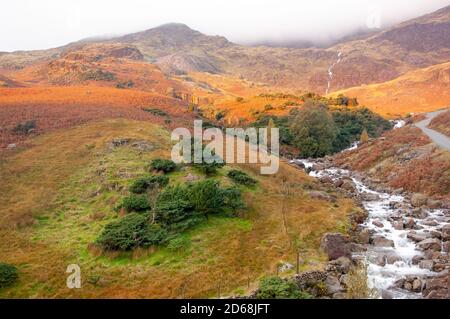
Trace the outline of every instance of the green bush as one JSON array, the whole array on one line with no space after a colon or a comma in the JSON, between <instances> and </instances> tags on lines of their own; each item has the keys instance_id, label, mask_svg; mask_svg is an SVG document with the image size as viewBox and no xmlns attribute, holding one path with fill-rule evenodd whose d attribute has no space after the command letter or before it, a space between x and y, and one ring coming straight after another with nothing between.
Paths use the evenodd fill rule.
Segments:
<instances>
[{"instance_id":1,"label":"green bush","mask_svg":"<svg viewBox=\"0 0 450 319\"><path fill-rule=\"evenodd\" d=\"M146 211L151 209L151 208L150 204L146 195L139 195L133 194L129 196L124 198L123 198L122 202L119 208L123 208L128 212L141 212Z\"/></svg>"},{"instance_id":2,"label":"green bush","mask_svg":"<svg viewBox=\"0 0 450 319\"><path fill-rule=\"evenodd\" d=\"M236 187L230 187L223 189L224 199L224 205L225 209L229 209L235 214L237 210L245 208L245 205L242 199L242 194L240 189Z\"/></svg>"},{"instance_id":3,"label":"green bush","mask_svg":"<svg viewBox=\"0 0 450 319\"><path fill-rule=\"evenodd\" d=\"M189 191L188 187L180 185L166 188L159 195L156 201L156 220L170 230L179 232L187 229L197 224L200 220L199 215L194 212L193 207L189 199Z\"/></svg>"},{"instance_id":4,"label":"green bush","mask_svg":"<svg viewBox=\"0 0 450 319\"><path fill-rule=\"evenodd\" d=\"M139 194L145 193L148 189L151 189L157 187L165 187L169 182L169 178L166 176L147 176L138 179L134 181L130 187L130 190L132 193Z\"/></svg>"},{"instance_id":5,"label":"green bush","mask_svg":"<svg viewBox=\"0 0 450 319\"><path fill-rule=\"evenodd\" d=\"M157 225L151 225L149 222L149 215L132 213L119 220L106 225L96 242L105 249L110 250L121 250L125 251L140 247L147 247L153 245L157 245L165 241L168 235L166 230Z\"/></svg>"},{"instance_id":6,"label":"green bush","mask_svg":"<svg viewBox=\"0 0 450 319\"><path fill-rule=\"evenodd\" d=\"M306 292L302 291L294 281L277 277L265 277L260 281L259 288L257 293L256 298L261 299L309 299L313 297Z\"/></svg>"},{"instance_id":7,"label":"green bush","mask_svg":"<svg viewBox=\"0 0 450 319\"><path fill-rule=\"evenodd\" d=\"M227 176L237 183L249 186L252 186L256 184L257 182L256 180L252 178L244 172L237 170L232 170L228 172Z\"/></svg>"},{"instance_id":8,"label":"green bush","mask_svg":"<svg viewBox=\"0 0 450 319\"><path fill-rule=\"evenodd\" d=\"M217 162L207 163L203 161L202 163L194 163L193 166L194 167L204 174L208 176L211 176L216 174L219 168L220 169L221 168L226 164Z\"/></svg>"},{"instance_id":9,"label":"green bush","mask_svg":"<svg viewBox=\"0 0 450 319\"><path fill-rule=\"evenodd\" d=\"M225 198L223 190L220 187L218 181L208 179L206 180L199 181L191 185L188 193L189 195L189 199L195 211L206 217L210 214L223 212L226 207L224 205Z\"/></svg>"},{"instance_id":10,"label":"green bush","mask_svg":"<svg viewBox=\"0 0 450 319\"><path fill-rule=\"evenodd\" d=\"M0 263L0 288L8 287L14 284L18 279L18 271L16 267L15 266L4 263Z\"/></svg>"},{"instance_id":11,"label":"green bush","mask_svg":"<svg viewBox=\"0 0 450 319\"><path fill-rule=\"evenodd\" d=\"M197 224L202 220L201 217L208 217L209 214L223 213L231 211L234 213L244 206L240 190L234 187L226 188L221 188L217 181L207 179L188 185L178 185L164 189L159 195L156 201L156 215L157 221L169 229L178 231L187 229Z\"/></svg>"},{"instance_id":12,"label":"green bush","mask_svg":"<svg viewBox=\"0 0 450 319\"><path fill-rule=\"evenodd\" d=\"M164 159L154 159L151 164L151 168L157 171L161 171L165 173L167 173L175 170L176 169L176 165L173 161Z\"/></svg>"}]
</instances>

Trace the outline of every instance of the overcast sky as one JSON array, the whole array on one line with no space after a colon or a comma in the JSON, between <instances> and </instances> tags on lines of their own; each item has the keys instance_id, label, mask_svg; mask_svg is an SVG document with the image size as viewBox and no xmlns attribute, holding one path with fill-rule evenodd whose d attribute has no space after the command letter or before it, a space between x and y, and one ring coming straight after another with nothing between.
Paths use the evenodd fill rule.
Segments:
<instances>
[{"instance_id":1,"label":"overcast sky","mask_svg":"<svg viewBox=\"0 0 450 319\"><path fill-rule=\"evenodd\" d=\"M1 2L0 17L0 51L43 49L59 46L87 37L106 35L119 35L151 28L169 22L179 22L187 24L192 28L211 35L223 35L231 41L244 44L265 41L290 41L295 40L320 42L341 37L363 27L378 28L383 27L428 13L450 4L450 0L276 0L157 0L9 0Z\"/></svg>"}]
</instances>

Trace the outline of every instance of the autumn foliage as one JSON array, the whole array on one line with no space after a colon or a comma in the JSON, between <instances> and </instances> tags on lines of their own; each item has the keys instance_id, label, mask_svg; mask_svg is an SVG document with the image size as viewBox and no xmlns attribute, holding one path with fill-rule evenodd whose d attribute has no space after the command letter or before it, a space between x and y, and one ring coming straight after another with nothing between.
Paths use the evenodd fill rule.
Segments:
<instances>
[{"instance_id":1,"label":"autumn foliage","mask_svg":"<svg viewBox=\"0 0 450 319\"><path fill-rule=\"evenodd\" d=\"M85 123L89 121L110 118L123 118L150 121L154 123L164 124L165 118L145 111L142 108L159 108L175 118L188 118L192 116L187 111L187 107L183 101L158 94L134 90L123 90L113 88L76 86L78 87L48 87L0 89L0 148L4 148L7 144L25 140L26 135L15 133L14 129L18 124L32 120L36 121L36 133L41 133L58 129L70 127Z\"/></svg>"}]
</instances>

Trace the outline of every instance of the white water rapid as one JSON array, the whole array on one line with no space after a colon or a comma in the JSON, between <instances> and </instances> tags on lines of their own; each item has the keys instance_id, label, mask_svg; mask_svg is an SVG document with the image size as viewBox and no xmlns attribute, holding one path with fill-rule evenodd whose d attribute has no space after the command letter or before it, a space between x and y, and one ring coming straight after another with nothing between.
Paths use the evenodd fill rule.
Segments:
<instances>
[{"instance_id":1,"label":"white water rapid","mask_svg":"<svg viewBox=\"0 0 450 319\"><path fill-rule=\"evenodd\" d=\"M431 234L450 222L449 212L441 209L426 209L423 216L414 217L413 208L410 201L405 196L374 190L362 182L359 174L355 174L350 171L338 168L331 168L323 169L313 161L303 160L294 160L293 163L303 164L309 175L318 178L326 176L331 177L334 182L345 179L352 181L355 187L357 196L361 201L362 205L368 213L368 218L361 226L369 231L372 239L377 238L381 240L377 243L366 244L367 251L354 253L354 257L365 260L368 268L368 285L377 291L380 298L422 298L421 291L423 287L423 278L436 275L438 273L419 267L418 262L414 263L413 258L420 259L424 254L417 246L416 242L410 239L411 234L428 238L432 238ZM422 286L414 291L407 290L397 284L399 280L409 278L418 278ZM415 227L403 227L408 220Z\"/></svg>"}]
</instances>

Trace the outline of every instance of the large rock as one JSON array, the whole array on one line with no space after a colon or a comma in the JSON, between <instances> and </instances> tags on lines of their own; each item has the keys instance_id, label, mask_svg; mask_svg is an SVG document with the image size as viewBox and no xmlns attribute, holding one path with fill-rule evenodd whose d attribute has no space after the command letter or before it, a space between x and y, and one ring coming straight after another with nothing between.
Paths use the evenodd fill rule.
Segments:
<instances>
[{"instance_id":1,"label":"large rock","mask_svg":"<svg viewBox=\"0 0 450 319\"><path fill-rule=\"evenodd\" d=\"M325 281L325 283L327 290L328 294L331 295L338 293L341 293L345 291L345 288L343 288L338 278L339 277L337 277L333 275L328 275Z\"/></svg>"},{"instance_id":2,"label":"large rock","mask_svg":"<svg viewBox=\"0 0 450 319\"><path fill-rule=\"evenodd\" d=\"M371 232L370 229L366 228L364 228L358 235L358 239L360 243L365 244L369 244L371 236Z\"/></svg>"},{"instance_id":3,"label":"large rock","mask_svg":"<svg viewBox=\"0 0 450 319\"><path fill-rule=\"evenodd\" d=\"M382 228L384 227L384 224L379 220L374 220L373 219L372 224L377 227Z\"/></svg>"},{"instance_id":4,"label":"large rock","mask_svg":"<svg viewBox=\"0 0 450 319\"><path fill-rule=\"evenodd\" d=\"M428 215L426 211L420 207L419 207L411 210L408 214L410 216L415 218L422 219L426 218Z\"/></svg>"},{"instance_id":5,"label":"large rock","mask_svg":"<svg viewBox=\"0 0 450 319\"><path fill-rule=\"evenodd\" d=\"M433 260L423 260L419 262L419 267L422 269L426 269L431 271L433 268L434 264Z\"/></svg>"},{"instance_id":6,"label":"large rock","mask_svg":"<svg viewBox=\"0 0 450 319\"><path fill-rule=\"evenodd\" d=\"M108 149L111 150L115 148L129 144L131 140L131 138L114 138L108 145Z\"/></svg>"},{"instance_id":7,"label":"large rock","mask_svg":"<svg viewBox=\"0 0 450 319\"><path fill-rule=\"evenodd\" d=\"M350 246L346 237L339 233L328 233L323 236L321 243L321 247L324 252L328 255L329 260L334 260L340 257L346 257L351 258L351 253Z\"/></svg>"},{"instance_id":8,"label":"large rock","mask_svg":"<svg viewBox=\"0 0 450 319\"><path fill-rule=\"evenodd\" d=\"M442 231L442 239L445 241L450 241L450 224L447 224L443 226Z\"/></svg>"},{"instance_id":9,"label":"large rock","mask_svg":"<svg viewBox=\"0 0 450 319\"><path fill-rule=\"evenodd\" d=\"M378 194L370 193L361 193L359 196L361 200L366 201L375 201L380 200L380 196Z\"/></svg>"},{"instance_id":10,"label":"large rock","mask_svg":"<svg viewBox=\"0 0 450 319\"><path fill-rule=\"evenodd\" d=\"M138 149L138 150L143 152L147 152L151 151L155 149L155 146L148 141L143 140L139 140L134 142L130 145L134 148Z\"/></svg>"},{"instance_id":11,"label":"large rock","mask_svg":"<svg viewBox=\"0 0 450 319\"><path fill-rule=\"evenodd\" d=\"M415 223L414 219L410 218L407 219L406 218L403 224L405 229L412 229L414 228L416 223Z\"/></svg>"},{"instance_id":12,"label":"large rock","mask_svg":"<svg viewBox=\"0 0 450 319\"><path fill-rule=\"evenodd\" d=\"M436 277L429 278L425 283L422 293L423 296L428 299L448 299L450 295L450 276L446 270L446 273Z\"/></svg>"},{"instance_id":13,"label":"large rock","mask_svg":"<svg viewBox=\"0 0 450 319\"><path fill-rule=\"evenodd\" d=\"M428 198L424 194L416 193L411 196L411 204L415 207L420 207L424 205L426 205Z\"/></svg>"},{"instance_id":14,"label":"large rock","mask_svg":"<svg viewBox=\"0 0 450 319\"><path fill-rule=\"evenodd\" d=\"M409 232L408 231L407 238L415 242L420 242L426 239L431 237L430 234L424 233L419 234L413 231Z\"/></svg>"},{"instance_id":15,"label":"large rock","mask_svg":"<svg viewBox=\"0 0 450 319\"><path fill-rule=\"evenodd\" d=\"M355 192L355 187L353 183L349 180L345 180L341 186L340 186L341 188L346 190L350 192Z\"/></svg>"},{"instance_id":16,"label":"large rock","mask_svg":"<svg viewBox=\"0 0 450 319\"><path fill-rule=\"evenodd\" d=\"M429 250L434 251L440 251L441 249L441 241L435 238L428 238L418 243L417 245L419 248L420 249L425 251Z\"/></svg>"},{"instance_id":17,"label":"large rock","mask_svg":"<svg viewBox=\"0 0 450 319\"><path fill-rule=\"evenodd\" d=\"M395 246L393 241L382 236L377 236L373 238L372 244L377 247L393 247Z\"/></svg>"},{"instance_id":18,"label":"large rock","mask_svg":"<svg viewBox=\"0 0 450 319\"><path fill-rule=\"evenodd\" d=\"M332 267L334 271L338 272L339 273L346 274L349 272L352 265L352 263L350 259L346 257L339 257L338 259L334 260L329 263L330 268Z\"/></svg>"}]
</instances>

